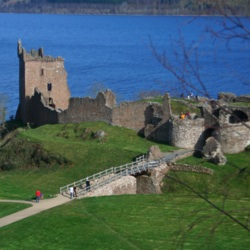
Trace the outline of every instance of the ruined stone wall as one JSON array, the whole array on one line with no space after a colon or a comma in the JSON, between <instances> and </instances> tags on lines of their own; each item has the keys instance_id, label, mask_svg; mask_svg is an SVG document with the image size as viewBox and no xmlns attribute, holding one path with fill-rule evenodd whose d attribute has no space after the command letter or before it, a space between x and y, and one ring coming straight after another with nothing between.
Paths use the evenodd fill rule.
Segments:
<instances>
[{"instance_id":1,"label":"ruined stone wall","mask_svg":"<svg viewBox=\"0 0 250 250\"><path fill-rule=\"evenodd\" d=\"M219 132L215 138L219 141L222 147L223 152L226 153L238 153L243 151L247 145L250 145L250 131L249 126L250 128L250 122L247 122L246 125L239 123L240 124L225 124L221 127Z\"/></svg>"},{"instance_id":2,"label":"ruined stone wall","mask_svg":"<svg viewBox=\"0 0 250 250\"><path fill-rule=\"evenodd\" d=\"M138 131L143 133L145 125L152 122L154 118L156 118L157 114L156 110L160 111L159 110L159 104L155 103L139 102L126 102L122 103L113 109L112 124L115 125L124 127Z\"/></svg>"},{"instance_id":3,"label":"ruined stone wall","mask_svg":"<svg viewBox=\"0 0 250 250\"><path fill-rule=\"evenodd\" d=\"M160 142L166 143L169 144L171 143L170 136L169 132L171 128L171 125L169 121L164 122L166 123L161 122L155 127L154 125L150 124L148 124L145 128L145 133L144 133L146 138L150 140L154 140Z\"/></svg>"},{"instance_id":4,"label":"ruined stone wall","mask_svg":"<svg viewBox=\"0 0 250 250\"><path fill-rule=\"evenodd\" d=\"M88 192L84 197L107 196L113 195L132 194L136 194L136 178L132 176L125 176L120 179L110 183L96 190Z\"/></svg>"},{"instance_id":5,"label":"ruined stone wall","mask_svg":"<svg viewBox=\"0 0 250 250\"><path fill-rule=\"evenodd\" d=\"M163 102L162 107L163 117L162 122L164 123L172 117L171 101L171 99L168 93L166 93L163 97Z\"/></svg>"},{"instance_id":6,"label":"ruined stone wall","mask_svg":"<svg viewBox=\"0 0 250 250\"><path fill-rule=\"evenodd\" d=\"M248 117L248 121L250 121L250 108L246 106L246 107L241 106L243 107L234 107L230 106L229 109L232 111L241 111L245 113Z\"/></svg>"},{"instance_id":7,"label":"ruined stone wall","mask_svg":"<svg viewBox=\"0 0 250 250\"><path fill-rule=\"evenodd\" d=\"M83 98L70 98L68 109L63 111L57 108L53 108L48 106L43 95L38 90L32 98L32 108L31 115L32 119L30 121L38 125L60 123L74 123L87 122L102 121L111 124L133 129L139 132L144 129L145 124L152 121L157 115L161 116L161 105L156 103L137 102L123 103L119 106L115 107L115 96L109 89L104 93L100 92L96 98L91 98L87 97Z\"/></svg>"},{"instance_id":8,"label":"ruined stone wall","mask_svg":"<svg viewBox=\"0 0 250 250\"><path fill-rule=\"evenodd\" d=\"M103 103L102 100L98 99L94 99L87 97L85 98L72 98L70 99L69 108L59 114L58 113L58 117L59 123L75 123L86 122L103 121L109 124L111 124L112 120L112 109L106 106L104 101Z\"/></svg>"},{"instance_id":9,"label":"ruined stone wall","mask_svg":"<svg viewBox=\"0 0 250 250\"><path fill-rule=\"evenodd\" d=\"M44 99L42 94L38 92L35 92L34 96L30 99L30 106L32 107L30 110L30 117L29 122L38 125L51 124L55 124L59 123L58 120L58 115L60 111L53 108L47 105Z\"/></svg>"},{"instance_id":10,"label":"ruined stone wall","mask_svg":"<svg viewBox=\"0 0 250 250\"><path fill-rule=\"evenodd\" d=\"M163 98L163 104L144 102L125 102L116 107L115 95L109 90L104 93L101 91L95 99L89 98L70 98L70 92L67 83L67 74L64 68L64 60L60 57L54 58L50 56L44 56L43 49L27 51L22 47L21 41L18 41L17 53L19 58L19 93L20 101L17 114L17 118L21 118L24 122L30 122L38 125L62 123L73 123L102 121L112 125L115 125L135 130L149 139L170 144L177 147L201 150L207 137L214 136L221 144L225 153L234 153L242 151L246 146L250 144L250 137L249 133L250 129L238 122L241 118L243 122L249 123L250 113L250 107L227 107L228 111L223 108L215 101L210 101L210 105L206 104L206 108L203 111L204 119L180 119L172 117L169 94L165 94ZM228 93L222 93L219 97L223 100L236 100L235 95ZM246 95L237 100L248 101L250 97Z\"/></svg>"},{"instance_id":11,"label":"ruined stone wall","mask_svg":"<svg viewBox=\"0 0 250 250\"><path fill-rule=\"evenodd\" d=\"M200 137L204 130L204 120L203 118L191 119L184 119L172 118L169 122L169 140L171 145L174 146L182 148L191 149L195 148L198 141Z\"/></svg>"},{"instance_id":12,"label":"ruined stone wall","mask_svg":"<svg viewBox=\"0 0 250 250\"><path fill-rule=\"evenodd\" d=\"M146 175L141 175L143 176L138 176L136 179L136 186L137 194L157 194L159 193L158 189L154 184L152 178Z\"/></svg>"},{"instance_id":13,"label":"ruined stone wall","mask_svg":"<svg viewBox=\"0 0 250 250\"><path fill-rule=\"evenodd\" d=\"M209 111L208 109L204 108L203 107L203 112L204 124L205 128L217 128L218 126L218 118L213 115L211 110Z\"/></svg>"},{"instance_id":14,"label":"ruined stone wall","mask_svg":"<svg viewBox=\"0 0 250 250\"><path fill-rule=\"evenodd\" d=\"M214 174L214 170L209 168L199 166L184 164L179 164L173 163L169 165L170 170L175 171L187 172L191 172L205 174L212 175Z\"/></svg>"}]
</instances>

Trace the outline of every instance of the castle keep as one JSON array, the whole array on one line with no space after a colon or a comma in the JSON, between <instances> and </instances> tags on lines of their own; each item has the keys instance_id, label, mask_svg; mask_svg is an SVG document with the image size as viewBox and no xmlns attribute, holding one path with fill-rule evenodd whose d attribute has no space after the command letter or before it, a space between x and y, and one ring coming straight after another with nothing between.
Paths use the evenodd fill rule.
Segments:
<instances>
[{"instance_id":1,"label":"castle keep","mask_svg":"<svg viewBox=\"0 0 250 250\"><path fill-rule=\"evenodd\" d=\"M182 148L202 150L208 138L213 138L220 143L224 153L235 153L243 151L246 146L250 144L250 110L249 106L228 106L226 102L228 98L233 98L233 102L250 102L250 96L248 95L238 97L228 94L220 95L218 101L207 100L198 104L201 112L190 119L180 119L178 115L172 114L169 94L164 95L162 104L153 102L124 102L116 106L116 98L110 89L98 94L96 98L85 97L83 98L71 98L67 82L67 74L64 67L64 60L60 57L54 58L50 56L45 56L42 47L38 51L34 50L26 52L19 39L17 47L19 62L19 93L20 101L16 117L27 123L33 123L37 125L64 123L75 123L101 121L114 125L132 129L149 139L166 143L178 147Z\"/></svg>"},{"instance_id":2,"label":"castle keep","mask_svg":"<svg viewBox=\"0 0 250 250\"><path fill-rule=\"evenodd\" d=\"M64 68L64 60L60 57L54 58L50 56L45 56L41 47L38 51L34 50L29 51L31 52L26 52L22 45L20 39L17 46L17 50L19 61L19 94L20 104L18 112L17 117L21 118L24 122L34 122L31 115L33 108L31 104L31 99L35 92L36 91L43 93L43 97L45 102L45 105L53 108L56 107L59 109L64 110L68 108L70 93L67 83L67 74Z\"/></svg>"}]
</instances>

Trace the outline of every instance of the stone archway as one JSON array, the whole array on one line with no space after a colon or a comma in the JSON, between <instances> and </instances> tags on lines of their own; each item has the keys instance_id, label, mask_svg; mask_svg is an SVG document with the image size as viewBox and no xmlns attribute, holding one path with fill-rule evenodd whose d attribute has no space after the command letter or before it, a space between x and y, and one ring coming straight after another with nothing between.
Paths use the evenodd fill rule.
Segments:
<instances>
[{"instance_id":1,"label":"stone archway","mask_svg":"<svg viewBox=\"0 0 250 250\"><path fill-rule=\"evenodd\" d=\"M215 134L216 129L212 127L208 128L204 131L203 132L197 142L195 146L195 149L199 151L202 151L203 148L206 142L206 141L209 137L213 137L214 132Z\"/></svg>"},{"instance_id":2,"label":"stone archway","mask_svg":"<svg viewBox=\"0 0 250 250\"><path fill-rule=\"evenodd\" d=\"M230 116L229 119L229 123L234 123L232 124L238 123L245 122L249 121L248 115L244 112L239 110L234 110Z\"/></svg>"}]
</instances>

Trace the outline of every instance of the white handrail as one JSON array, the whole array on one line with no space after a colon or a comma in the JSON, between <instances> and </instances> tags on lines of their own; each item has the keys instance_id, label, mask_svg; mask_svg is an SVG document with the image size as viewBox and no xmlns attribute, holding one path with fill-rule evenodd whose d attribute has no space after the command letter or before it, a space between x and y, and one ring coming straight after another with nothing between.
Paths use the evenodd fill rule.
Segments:
<instances>
[{"instance_id":1,"label":"white handrail","mask_svg":"<svg viewBox=\"0 0 250 250\"><path fill-rule=\"evenodd\" d=\"M135 162L134 162L117 167L112 167L103 171L88 177L74 182L66 185L67 186L60 187L60 194L68 194L66 193L70 190L68 189L73 186L83 189L83 185L85 185L87 178L90 181L91 185L92 186L94 182L95 182L109 175L113 175L122 172L124 169L129 168L135 164L140 164L145 161L145 156L143 155L139 157L137 157ZM99 182L99 186L101 185Z\"/></svg>"}]
</instances>

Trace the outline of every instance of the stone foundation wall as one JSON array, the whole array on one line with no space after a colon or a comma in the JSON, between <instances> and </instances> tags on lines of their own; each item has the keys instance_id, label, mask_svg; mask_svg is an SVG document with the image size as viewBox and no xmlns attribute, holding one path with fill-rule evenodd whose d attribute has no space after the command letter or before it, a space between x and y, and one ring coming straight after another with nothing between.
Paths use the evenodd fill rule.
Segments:
<instances>
[{"instance_id":1,"label":"stone foundation wall","mask_svg":"<svg viewBox=\"0 0 250 250\"><path fill-rule=\"evenodd\" d=\"M169 121L170 124L169 129L169 140L171 145L174 146L182 148L191 149L195 148L198 141L200 137L204 130L204 119L200 118L194 119L182 119L174 118Z\"/></svg>"},{"instance_id":2,"label":"stone foundation wall","mask_svg":"<svg viewBox=\"0 0 250 250\"><path fill-rule=\"evenodd\" d=\"M136 194L136 178L132 176L126 176L122 178L109 184L102 187L94 191L91 191L84 196L85 197L104 196L116 195L129 194Z\"/></svg>"}]
</instances>

